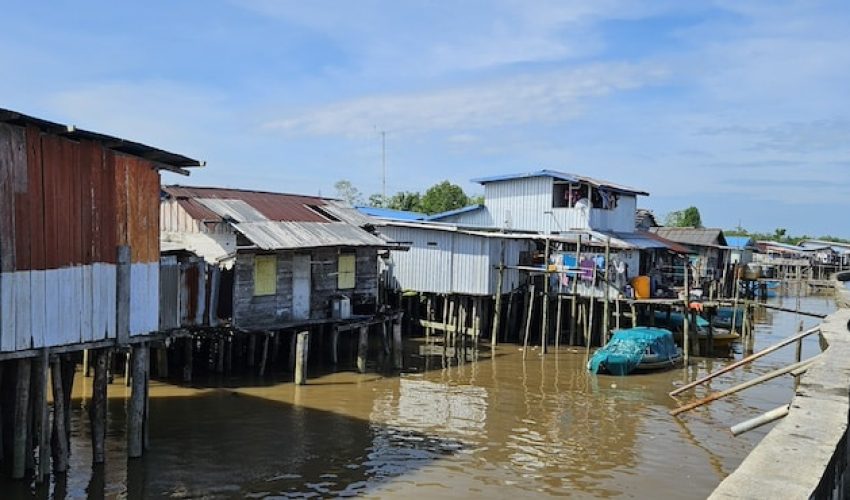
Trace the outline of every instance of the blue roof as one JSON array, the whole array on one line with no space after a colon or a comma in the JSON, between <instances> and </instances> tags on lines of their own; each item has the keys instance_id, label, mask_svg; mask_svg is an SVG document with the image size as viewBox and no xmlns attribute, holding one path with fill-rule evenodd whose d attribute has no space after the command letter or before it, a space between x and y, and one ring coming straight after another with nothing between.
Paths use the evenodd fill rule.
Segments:
<instances>
[{"instance_id":1,"label":"blue roof","mask_svg":"<svg viewBox=\"0 0 850 500\"><path fill-rule=\"evenodd\" d=\"M463 214L469 212L475 211L484 208L484 205L480 204L473 205L464 207L457 209L439 213L428 216L425 217L425 220L432 221L438 220L457 215Z\"/></svg>"},{"instance_id":2,"label":"blue roof","mask_svg":"<svg viewBox=\"0 0 850 500\"><path fill-rule=\"evenodd\" d=\"M747 236L726 236L727 246L737 249L742 249L752 247L754 246L754 242L752 238Z\"/></svg>"},{"instance_id":3,"label":"blue roof","mask_svg":"<svg viewBox=\"0 0 850 500\"><path fill-rule=\"evenodd\" d=\"M476 182L481 184L520 179L538 177L549 177L560 180L577 183L582 182L587 183L599 188L606 188L613 191L624 193L649 196L647 192L601 180L595 179L590 177L550 170L540 170L532 172L484 177L472 179L472 182Z\"/></svg>"},{"instance_id":4,"label":"blue roof","mask_svg":"<svg viewBox=\"0 0 850 500\"><path fill-rule=\"evenodd\" d=\"M417 221L426 219L427 215L422 213L389 209L367 206L357 206L356 209L361 213L368 216L379 218L403 221Z\"/></svg>"}]
</instances>

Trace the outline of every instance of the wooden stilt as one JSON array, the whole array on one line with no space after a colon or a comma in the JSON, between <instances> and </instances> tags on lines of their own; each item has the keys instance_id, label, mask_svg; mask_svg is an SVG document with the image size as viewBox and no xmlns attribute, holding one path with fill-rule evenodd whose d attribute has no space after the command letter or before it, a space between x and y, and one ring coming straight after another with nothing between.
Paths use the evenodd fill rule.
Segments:
<instances>
[{"instance_id":1,"label":"wooden stilt","mask_svg":"<svg viewBox=\"0 0 850 500\"><path fill-rule=\"evenodd\" d=\"M500 240L500 260L498 268L497 283L495 298L495 309L492 326L491 337L491 346L496 346L498 341L498 334L501 322L503 286L505 267L505 245L504 240Z\"/></svg>"},{"instance_id":2,"label":"wooden stilt","mask_svg":"<svg viewBox=\"0 0 850 500\"><path fill-rule=\"evenodd\" d=\"M132 375L131 394L127 406L127 450L128 458L138 458L142 456L144 449L144 421L146 417L145 401L148 369L148 344L140 343L133 346L131 369Z\"/></svg>"},{"instance_id":3,"label":"wooden stilt","mask_svg":"<svg viewBox=\"0 0 850 500\"><path fill-rule=\"evenodd\" d=\"M48 395L50 390L49 381L49 376L50 366L48 349L44 348L36 364L36 379L35 383L36 391L35 405L37 422L35 428L37 438L38 454L38 468L36 472L36 482L42 482L50 473L50 421L48 401Z\"/></svg>"},{"instance_id":4,"label":"wooden stilt","mask_svg":"<svg viewBox=\"0 0 850 500\"><path fill-rule=\"evenodd\" d=\"M130 383L131 377L131 370L130 366L131 362L131 352L127 351L124 358L124 380L125 386L129 387L131 382Z\"/></svg>"},{"instance_id":5,"label":"wooden stilt","mask_svg":"<svg viewBox=\"0 0 850 500\"><path fill-rule=\"evenodd\" d=\"M217 347L216 350L216 372L220 374L224 373L225 361L226 342L224 337L220 335L216 342Z\"/></svg>"},{"instance_id":6,"label":"wooden stilt","mask_svg":"<svg viewBox=\"0 0 850 500\"><path fill-rule=\"evenodd\" d=\"M82 363L83 377L86 378L90 377L89 362L89 349L83 349L83 361Z\"/></svg>"},{"instance_id":7,"label":"wooden stilt","mask_svg":"<svg viewBox=\"0 0 850 500\"><path fill-rule=\"evenodd\" d=\"M630 305L630 310L631 316L632 328L636 328L638 325L638 314L636 305L633 303L631 304Z\"/></svg>"},{"instance_id":8,"label":"wooden stilt","mask_svg":"<svg viewBox=\"0 0 850 500\"><path fill-rule=\"evenodd\" d=\"M271 334L268 332L263 335L263 344L262 348L260 364L259 369L259 376L261 377L265 376L268 361L269 357L269 350L270 338Z\"/></svg>"},{"instance_id":9,"label":"wooden stilt","mask_svg":"<svg viewBox=\"0 0 850 500\"><path fill-rule=\"evenodd\" d=\"M525 358L528 350L528 343L532 320L535 298L535 285L533 281L529 287L528 308L526 315L525 331L524 335L523 348L523 358Z\"/></svg>"},{"instance_id":10,"label":"wooden stilt","mask_svg":"<svg viewBox=\"0 0 850 500\"><path fill-rule=\"evenodd\" d=\"M296 335L296 348L295 377L295 384L300 385L305 385L307 381L307 368L309 349L309 331L302 331Z\"/></svg>"},{"instance_id":11,"label":"wooden stilt","mask_svg":"<svg viewBox=\"0 0 850 500\"><path fill-rule=\"evenodd\" d=\"M107 406L107 371L108 349L99 349L94 352L94 377L92 387L92 398L89 409L89 415L91 428L92 450L92 460L94 464L101 464L105 462L105 448L106 428Z\"/></svg>"},{"instance_id":12,"label":"wooden stilt","mask_svg":"<svg viewBox=\"0 0 850 500\"><path fill-rule=\"evenodd\" d=\"M615 322L615 328L620 331L621 325L621 301L618 297L615 302L615 313L616 317Z\"/></svg>"},{"instance_id":13,"label":"wooden stilt","mask_svg":"<svg viewBox=\"0 0 850 500\"><path fill-rule=\"evenodd\" d=\"M512 289L508 297L508 305L506 317L506 327L502 336L503 341L507 342L509 334L514 327L515 322L514 313L515 308L513 306L515 294L515 291Z\"/></svg>"},{"instance_id":14,"label":"wooden stilt","mask_svg":"<svg viewBox=\"0 0 850 500\"><path fill-rule=\"evenodd\" d=\"M232 373L233 361L233 346L234 340L232 334L228 334L225 340L225 371L228 375Z\"/></svg>"},{"instance_id":15,"label":"wooden stilt","mask_svg":"<svg viewBox=\"0 0 850 500\"><path fill-rule=\"evenodd\" d=\"M156 364L157 366L157 376L162 379L168 378L169 374L168 357L168 353L167 349L164 345L156 349L157 360Z\"/></svg>"},{"instance_id":16,"label":"wooden stilt","mask_svg":"<svg viewBox=\"0 0 850 500\"><path fill-rule=\"evenodd\" d=\"M255 334L249 334L248 342L247 363L248 368L254 368L256 363L255 364L256 345L257 339Z\"/></svg>"},{"instance_id":17,"label":"wooden stilt","mask_svg":"<svg viewBox=\"0 0 850 500\"><path fill-rule=\"evenodd\" d=\"M13 427L14 431L12 471L12 479L20 479L24 477L26 470L27 454L31 451L27 449L30 402L30 380L32 368L30 359L26 358L17 360L15 400Z\"/></svg>"},{"instance_id":18,"label":"wooden stilt","mask_svg":"<svg viewBox=\"0 0 850 500\"><path fill-rule=\"evenodd\" d=\"M194 341L191 336L184 339L183 344L184 351L183 382L187 383L192 381L193 361Z\"/></svg>"},{"instance_id":19,"label":"wooden stilt","mask_svg":"<svg viewBox=\"0 0 850 500\"><path fill-rule=\"evenodd\" d=\"M607 238L605 244L605 248L604 263L605 267L604 272L604 298L603 309L602 328L601 345L607 344L610 332L610 308L609 304L610 298L610 285L609 281L610 257L610 238Z\"/></svg>"},{"instance_id":20,"label":"wooden stilt","mask_svg":"<svg viewBox=\"0 0 850 500\"><path fill-rule=\"evenodd\" d=\"M359 330L357 361L357 368L360 373L365 373L367 366L368 342L368 326L361 326Z\"/></svg>"},{"instance_id":21,"label":"wooden stilt","mask_svg":"<svg viewBox=\"0 0 850 500\"><path fill-rule=\"evenodd\" d=\"M403 351L402 328L402 321L403 313L399 313L397 320L393 324L393 367L398 370L403 369ZM365 372L365 352L364 354L364 370Z\"/></svg>"},{"instance_id":22,"label":"wooden stilt","mask_svg":"<svg viewBox=\"0 0 850 500\"><path fill-rule=\"evenodd\" d=\"M559 348L561 336L562 336L562 320L563 298L560 294L557 297L556 323L555 332L555 346L556 350Z\"/></svg>"},{"instance_id":23,"label":"wooden stilt","mask_svg":"<svg viewBox=\"0 0 850 500\"><path fill-rule=\"evenodd\" d=\"M580 274L577 273L573 275L572 282L572 297L570 317L570 345L576 345L577 339L578 303L578 282ZM582 236L578 234L577 238L575 260L575 269L577 272L580 268L581 256L581 244Z\"/></svg>"},{"instance_id":24,"label":"wooden stilt","mask_svg":"<svg viewBox=\"0 0 850 500\"><path fill-rule=\"evenodd\" d=\"M546 270L543 275L543 288L542 307L541 330L541 351L544 355L548 352L549 334L549 315L550 277L548 270L550 255L550 241L547 237L545 241L544 260L544 269Z\"/></svg>"},{"instance_id":25,"label":"wooden stilt","mask_svg":"<svg viewBox=\"0 0 850 500\"><path fill-rule=\"evenodd\" d=\"M339 359L339 351L338 347L339 337L340 333L339 332L338 326L334 325L332 329L331 338L331 344L332 364L337 366Z\"/></svg>"},{"instance_id":26,"label":"wooden stilt","mask_svg":"<svg viewBox=\"0 0 850 500\"><path fill-rule=\"evenodd\" d=\"M70 440L71 432L71 412L73 387L75 380L76 363L70 354L61 356L61 362L63 373L63 392L65 400L65 429L68 440Z\"/></svg>"},{"instance_id":27,"label":"wooden stilt","mask_svg":"<svg viewBox=\"0 0 850 500\"><path fill-rule=\"evenodd\" d=\"M63 372L60 359L58 357L51 361L51 374L54 409L52 436L52 446L53 468L54 472L59 473L64 473L68 467L68 452L69 448L65 414L66 413L65 402L63 387Z\"/></svg>"}]
</instances>

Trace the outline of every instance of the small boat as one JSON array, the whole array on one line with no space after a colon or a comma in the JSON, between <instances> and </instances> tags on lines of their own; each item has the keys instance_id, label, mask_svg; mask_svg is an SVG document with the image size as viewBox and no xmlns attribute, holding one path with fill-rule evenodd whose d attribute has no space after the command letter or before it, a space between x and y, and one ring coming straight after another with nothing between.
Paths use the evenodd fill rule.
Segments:
<instances>
[{"instance_id":1,"label":"small boat","mask_svg":"<svg viewBox=\"0 0 850 500\"><path fill-rule=\"evenodd\" d=\"M673 332L675 340L681 344L684 340L683 331L684 316L681 312L671 311L669 322L667 320L667 311L655 311L655 317L656 323L668 328ZM731 348L731 344L740 340L740 335L727 329L712 326L712 341L713 351L723 351L728 352ZM703 348L708 347L709 329L709 322L702 316L696 315L696 334Z\"/></svg>"},{"instance_id":2,"label":"small boat","mask_svg":"<svg viewBox=\"0 0 850 500\"><path fill-rule=\"evenodd\" d=\"M672 367L682 360L682 351L675 343L671 332L665 329L648 327L637 327L615 331L610 341L603 347L597 350L588 362L587 368L593 374L604 371L610 374L622 376L637 371L657 370Z\"/></svg>"},{"instance_id":3,"label":"small boat","mask_svg":"<svg viewBox=\"0 0 850 500\"><path fill-rule=\"evenodd\" d=\"M735 327L740 328L743 322L743 306L736 309L731 307L718 307L715 314L712 318L712 326L723 329L732 330L732 318L735 317Z\"/></svg>"}]
</instances>

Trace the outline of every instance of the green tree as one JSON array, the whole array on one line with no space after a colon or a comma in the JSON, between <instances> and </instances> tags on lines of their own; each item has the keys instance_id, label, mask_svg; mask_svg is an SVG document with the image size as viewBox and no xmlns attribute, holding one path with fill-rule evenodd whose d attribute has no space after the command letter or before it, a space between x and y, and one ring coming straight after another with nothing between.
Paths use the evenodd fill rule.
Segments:
<instances>
[{"instance_id":1,"label":"green tree","mask_svg":"<svg viewBox=\"0 0 850 500\"><path fill-rule=\"evenodd\" d=\"M703 227L700 213L697 207L692 206L683 210L670 212L666 217L665 221L665 225L673 227Z\"/></svg>"},{"instance_id":2,"label":"green tree","mask_svg":"<svg viewBox=\"0 0 850 500\"><path fill-rule=\"evenodd\" d=\"M451 183L445 180L429 188L421 198L420 208L422 212L429 214L433 214L456 209L461 208L468 205L469 199L460 186Z\"/></svg>"},{"instance_id":3,"label":"green tree","mask_svg":"<svg viewBox=\"0 0 850 500\"><path fill-rule=\"evenodd\" d=\"M348 180L339 180L334 185L338 198L353 206L363 204L363 197L359 190Z\"/></svg>"},{"instance_id":4,"label":"green tree","mask_svg":"<svg viewBox=\"0 0 850 500\"><path fill-rule=\"evenodd\" d=\"M411 192L403 191L397 193L388 200L387 207L395 210L412 211L416 212L421 211L421 195L417 192Z\"/></svg>"},{"instance_id":5,"label":"green tree","mask_svg":"<svg viewBox=\"0 0 850 500\"><path fill-rule=\"evenodd\" d=\"M383 195L375 193L377 194L373 194L369 197L368 204L370 207L383 208L388 208L388 202Z\"/></svg>"},{"instance_id":6,"label":"green tree","mask_svg":"<svg viewBox=\"0 0 850 500\"><path fill-rule=\"evenodd\" d=\"M469 197L468 202L469 205L483 205L485 200L483 193L482 195L477 195Z\"/></svg>"}]
</instances>

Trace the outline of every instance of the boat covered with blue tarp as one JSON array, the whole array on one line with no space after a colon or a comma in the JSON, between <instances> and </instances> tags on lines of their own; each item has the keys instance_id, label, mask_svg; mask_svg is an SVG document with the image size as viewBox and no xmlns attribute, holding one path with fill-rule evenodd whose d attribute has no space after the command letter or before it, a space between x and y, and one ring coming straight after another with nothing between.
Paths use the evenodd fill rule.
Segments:
<instances>
[{"instance_id":1,"label":"boat covered with blue tarp","mask_svg":"<svg viewBox=\"0 0 850 500\"><path fill-rule=\"evenodd\" d=\"M671 367L682 360L682 351L675 343L671 332L665 329L649 327L637 327L617 331L606 345L596 351L588 363L588 370L593 373L604 371L614 375L626 375L637 370L653 370Z\"/></svg>"}]
</instances>

